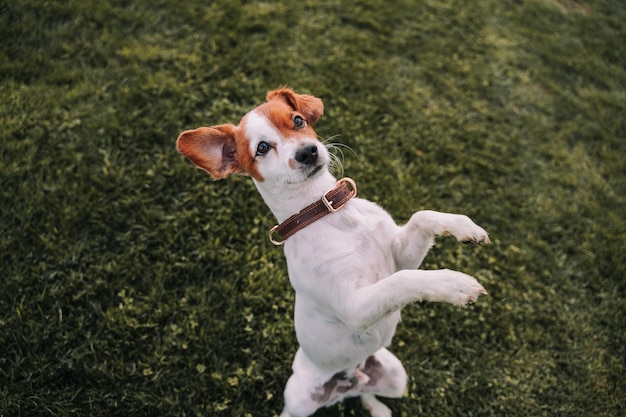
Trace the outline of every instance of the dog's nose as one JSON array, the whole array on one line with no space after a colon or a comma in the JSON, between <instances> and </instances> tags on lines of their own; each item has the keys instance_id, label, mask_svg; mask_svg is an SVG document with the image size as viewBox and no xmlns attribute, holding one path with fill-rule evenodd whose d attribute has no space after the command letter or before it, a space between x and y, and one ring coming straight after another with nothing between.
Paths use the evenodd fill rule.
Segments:
<instances>
[{"instance_id":1,"label":"dog's nose","mask_svg":"<svg viewBox=\"0 0 626 417\"><path fill-rule=\"evenodd\" d=\"M315 163L318 158L318 150L316 145L309 145L302 148L296 152L295 158L297 162L309 165Z\"/></svg>"}]
</instances>

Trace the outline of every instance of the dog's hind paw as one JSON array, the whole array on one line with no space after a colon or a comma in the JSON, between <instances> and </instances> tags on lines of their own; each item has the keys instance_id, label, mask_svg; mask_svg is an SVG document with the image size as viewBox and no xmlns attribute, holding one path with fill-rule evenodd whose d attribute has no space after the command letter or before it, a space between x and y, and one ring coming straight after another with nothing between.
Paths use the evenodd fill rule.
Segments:
<instances>
[{"instance_id":1,"label":"dog's hind paw","mask_svg":"<svg viewBox=\"0 0 626 417\"><path fill-rule=\"evenodd\" d=\"M368 394L363 394L361 397L361 401L364 408L369 411L372 417L392 417L391 411L388 407L377 399L376 399L374 395Z\"/></svg>"}]
</instances>

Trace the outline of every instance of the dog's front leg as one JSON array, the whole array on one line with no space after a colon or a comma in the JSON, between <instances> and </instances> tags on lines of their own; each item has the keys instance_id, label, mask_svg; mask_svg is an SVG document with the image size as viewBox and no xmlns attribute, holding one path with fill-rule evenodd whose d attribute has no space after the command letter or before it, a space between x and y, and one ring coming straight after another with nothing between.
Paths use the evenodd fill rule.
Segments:
<instances>
[{"instance_id":1,"label":"dog's front leg","mask_svg":"<svg viewBox=\"0 0 626 417\"><path fill-rule=\"evenodd\" d=\"M438 270L422 270L408 269L399 271L371 285L358 288L353 291L340 309L342 321L357 332L365 331L387 315L402 308L406 304L417 301L425 301L446 302L461 306L477 300L479 296L487 294L486 290L480 285L474 277L459 272L446 269Z\"/></svg>"},{"instance_id":2,"label":"dog's front leg","mask_svg":"<svg viewBox=\"0 0 626 417\"><path fill-rule=\"evenodd\" d=\"M392 242L392 249L395 261L398 269L418 268L434 242L436 236L452 235L458 240L464 243L490 243L487 232L465 215L445 213L425 210L414 213L408 223L402 227Z\"/></svg>"}]
</instances>

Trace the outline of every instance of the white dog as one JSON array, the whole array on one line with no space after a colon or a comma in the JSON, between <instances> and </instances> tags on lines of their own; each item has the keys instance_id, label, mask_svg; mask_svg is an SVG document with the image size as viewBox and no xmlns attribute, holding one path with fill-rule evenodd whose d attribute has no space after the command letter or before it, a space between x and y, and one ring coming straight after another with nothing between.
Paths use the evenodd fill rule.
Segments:
<instances>
[{"instance_id":1,"label":"white dog","mask_svg":"<svg viewBox=\"0 0 626 417\"><path fill-rule=\"evenodd\" d=\"M375 417L391 416L391 411L374 396L401 397L405 391L407 375L400 361L387 350L400 318L400 308L414 301L439 301L462 305L473 302L486 291L472 276L449 270L417 270L438 235L452 235L461 242L489 243L487 232L463 215L426 211L416 212L405 226L398 226L384 209L369 201L354 197L357 187L351 179L336 180L329 171L330 155L311 126L323 113L323 102L314 96L294 93L291 89L284 88L267 93L267 101L245 115L237 126L228 124L185 131L177 139L177 149L196 165L218 180L233 174L250 175L265 202L280 224L270 231L270 240L275 244L284 246L290 281L295 291L295 330L300 347L295 355L292 374L287 383L284 394L285 404L281 417L304 417L313 414L318 408L336 403L347 397L360 396L363 405Z\"/></svg>"}]
</instances>

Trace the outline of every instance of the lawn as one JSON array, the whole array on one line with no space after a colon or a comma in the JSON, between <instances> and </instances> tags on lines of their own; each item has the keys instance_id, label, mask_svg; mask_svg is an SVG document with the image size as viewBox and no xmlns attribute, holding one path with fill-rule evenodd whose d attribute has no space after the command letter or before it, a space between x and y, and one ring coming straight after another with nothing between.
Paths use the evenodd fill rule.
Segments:
<instances>
[{"instance_id":1,"label":"lawn","mask_svg":"<svg viewBox=\"0 0 626 417\"><path fill-rule=\"evenodd\" d=\"M626 409L626 6L622 1L535 0L462 2L457 0L263 1L84 1L0 0L0 417L85 416L274 416L282 409L282 392L297 345L292 326L293 298L281 249L269 244L266 231L276 223L247 177L214 182L175 151L174 142L181 130L235 121L264 99L266 91L283 85L323 98L326 112L315 128L322 139L343 143L343 172L357 182L360 195L384 206L400 224L419 208L465 213L489 231L493 245L472 247L441 238L421 268L451 268L475 275L490 294L466 309L426 302L408 306L390 349L401 358L410 376L406 398L385 401L397 416L624 416ZM317 412L319 417L365 415L357 400Z\"/></svg>"}]
</instances>

